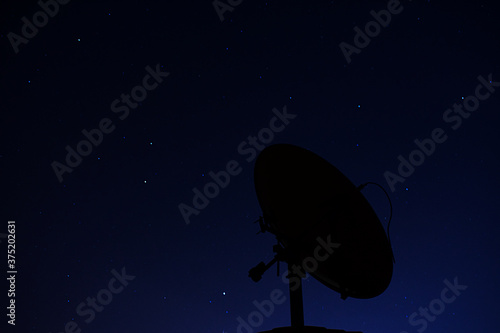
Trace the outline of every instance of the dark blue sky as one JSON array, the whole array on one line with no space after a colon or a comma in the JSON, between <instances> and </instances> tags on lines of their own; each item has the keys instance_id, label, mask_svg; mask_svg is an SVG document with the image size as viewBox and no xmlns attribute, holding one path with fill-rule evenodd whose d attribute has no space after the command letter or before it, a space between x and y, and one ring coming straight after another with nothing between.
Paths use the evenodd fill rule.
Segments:
<instances>
[{"instance_id":1,"label":"dark blue sky","mask_svg":"<svg viewBox=\"0 0 500 333\"><path fill-rule=\"evenodd\" d=\"M2 325L6 332L66 332L107 332L247 332L240 323L254 320L253 333L290 325L287 285L270 269L257 284L248 277L248 270L261 261L270 261L275 240L269 233L257 235L258 225L253 223L261 213L253 182L254 151L275 143L289 143L309 149L329 161L357 185L370 181L380 183L388 190L394 208L390 234L396 262L391 283L383 294L370 300L340 299L340 295L311 278L303 283L305 324L370 333L497 331L498 297L498 219L500 88L498 5L493 1L322 1L218 1L232 7L219 16L211 1L154 2L150 1L97 1L41 2L49 14L35 1L7 1L1 2L0 39L1 43L0 88L2 95L0 162L2 195L0 247L6 261L8 221L16 220L16 326L7 325L8 283L2 284ZM211 174L229 168L233 171L229 184L186 222L178 205L193 206L194 189L202 191ZM380 189L367 187L363 192L385 225L389 214L388 202ZM286 299L267 316L256 314L258 304L281 292ZM401 159L418 164L413 171L398 169ZM405 177L391 187L385 175ZM416 140L426 143L427 154L417 152ZM66 158L69 151L85 156ZM0 266L6 279L7 261Z\"/></svg>"}]
</instances>

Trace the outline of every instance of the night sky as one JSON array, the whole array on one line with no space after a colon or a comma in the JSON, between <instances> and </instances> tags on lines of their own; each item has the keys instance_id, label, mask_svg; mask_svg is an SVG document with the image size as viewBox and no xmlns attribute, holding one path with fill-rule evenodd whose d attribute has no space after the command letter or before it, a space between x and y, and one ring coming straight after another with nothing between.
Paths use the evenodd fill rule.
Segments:
<instances>
[{"instance_id":1,"label":"night sky","mask_svg":"<svg viewBox=\"0 0 500 333\"><path fill-rule=\"evenodd\" d=\"M257 284L248 277L248 269L273 258L274 236L268 233L256 235L260 225L252 223L262 214L254 188L253 169L258 152L270 144L287 143L306 148L330 162L356 184L378 182L388 191L394 208L390 232L395 261L391 284L378 298L340 300L340 295L310 277L303 284L305 324L368 333L498 332L499 206L500 73L498 11L497 1L216 1L4 1L0 4L1 188L0 248L2 252L1 332L163 332L252 333L290 325L288 287L271 267ZM389 217L389 204L383 192L374 186L362 190L385 227ZM15 232L15 274L8 273L8 232ZM221 170L231 175L229 181L213 186ZM15 326L8 323L11 299L15 301ZM280 265L280 276L285 273L286 265ZM199 199L207 190L210 198ZM6 278L15 276L13 286Z\"/></svg>"}]
</instances>

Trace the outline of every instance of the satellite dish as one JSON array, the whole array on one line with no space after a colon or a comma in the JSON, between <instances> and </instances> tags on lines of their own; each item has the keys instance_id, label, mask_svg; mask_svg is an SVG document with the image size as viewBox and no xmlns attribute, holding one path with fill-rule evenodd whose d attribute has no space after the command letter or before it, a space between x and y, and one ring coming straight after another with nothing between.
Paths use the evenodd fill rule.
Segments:
<instances>
[{"instance_id":1,"label":"satellite dish","mask_svg":"<svg viewBox=\"0 0 500 333\"><path fill-rule=\"evenodd\" d=\"M386 290L391 280L393 271L393 255L390 243L383 227L373 209L357 187L334 166L319 156L305 149L289 144L277 144L265 148L259 155L254 166L254 180L257 197L263 213L261 228L276 235L278 242L277 254L274 260L266 266L263 262L250 271L250 276L257 282L260 275L276 261L286 261L289 266L294 265L307 266L305 262L310 261L310 274L327 287L341 294L342 299L349 297L364 299L376 297ZM295 315L299 317L302 312L302 293L300 289L300 295L295 295L298 304L295 308ZM292 326L303 326L303 317L294 323L294 308L292 304ZM318 257L312 265L310 258ZM319 249L319 244L330 244ZM291 303L295 298L291 295Z\"/></svg>"}]
</instances>

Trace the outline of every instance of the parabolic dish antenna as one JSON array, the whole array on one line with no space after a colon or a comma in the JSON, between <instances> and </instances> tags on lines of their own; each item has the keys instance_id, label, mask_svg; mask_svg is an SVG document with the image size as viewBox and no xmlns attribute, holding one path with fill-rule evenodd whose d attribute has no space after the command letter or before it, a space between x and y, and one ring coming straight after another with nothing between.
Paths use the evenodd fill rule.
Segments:
<instances>
[{"instance_id":1,"label":"parabolic dish antenna","mask_svg":"<svg viewBox=\"0 0 500 333\"><path fill-rule=\"evenodd\" d=\"M261 274L275 262L284 261L288 263L289 269L292 264L303 265L309 260L309 273L316 279L329 288L341 294L342 299L349 297L364 299L376 297L386 290L391 280L393 271L393 253L388 237L375 212L360 191L361 187L357 187L335 167L324 159L308 150L289 144L277 144L265 148L259 155L254 166L254 180L257 197L262 211L261 228L274 234L278 239L277 254L274 260L268 264L261 263L250 271L250 276L257 282ZM300 292L300 308L302 301ZM314 264L311 258L316 259Z\"/></svg>"}]
</instances>

